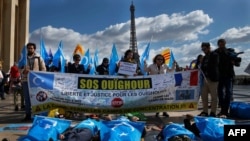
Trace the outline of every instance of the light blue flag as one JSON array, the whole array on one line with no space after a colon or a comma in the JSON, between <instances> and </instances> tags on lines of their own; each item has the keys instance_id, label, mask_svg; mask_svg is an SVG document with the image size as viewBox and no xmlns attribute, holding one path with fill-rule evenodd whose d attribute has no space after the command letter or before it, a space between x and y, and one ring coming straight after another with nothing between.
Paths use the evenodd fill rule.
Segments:
<instances>
[{"instance_id":1,"label":"light blue flag","mask_svg":"<svg viewBox=\"0 0 250 141\"><path fill-rule=\"evenodd\" d=\"M91 130L92 134L92 135L96 135L98 133L99 127L98 127L100 123L97 123L99 122L93 119L87 118L89 119L84 120L77 124L74 128L77 129L81 129L86 128Z\"/></svg>"},{"instance_id":2,"label":"light blue flag","mask_svg":"<svg viewBox=\"0 0 250 141\"><path fill-rule=\"evenodd\" d=\"M50 64L49 63L49 55L46 49L45 44L43 39L41 37L40 42L40 55L45 62L46 65Z\"/></svg>"},{"instance_id":3,"label":"light blue flag","mask_svg":"<svg viewBox=\"0 0 250 141\"><path fill-rule=\"evenodd\" d=\"M18 62L18 67L21 68L25 66L27 61L27 49L26 44L22 49L20 56L20 58Z\"/></svg>"},{"instance_id":4,"label":"light blue flag","mask_svg":"<svg viewBox=\"0 0 250 141\"><path fill-rule=\"evenodd\" d=\"M49 62L48 65L50 68L53 64L53 62L52 63L49 61L54 61L53 60L53 54L51 49L50 47L48 54L48 58Z\"/></svg>"},{"instance_id":5,"label":"light blue flag","mask_svg":"<svg viewBox=\"0 0 250 141\"><path fill-rule=\"evenodd\" d=\"M59 43L58 48L59 48L63 49L63 44L62 39Z\"/></svg>"},{"instance_id":6,"label":"light blue flag","mask_svg":"<svg viewBox=\"0 0 250 141\"><path fill-rule=\"evenodd\" d=\"M94 63L95 69L99 64L98 51L98 49L96 49L94 56Z\"/></svg>"},{"instance_id":7,"label":"light blue flag","mask_svg":"<svg viewBox=\"0 0 250 141\"><path fill-rule=\"evenodd\" d=\"M28 73L28 78L29 82L28 80L29 86L31 88L38 88L38 87L49 90L53 90L54 82L54 74L52 73L36 72L35 71L33 72Z\"/></svg>"},{"instance_id":8,"label":"light blue flag","mask_svg":"<svg viewBox=\"0 0 250 141\"><path fill-rule=\"evenodd\" d=\"M109 75L114 75L117 73L115 72L117 65L117 61L118 63L119 59L115 44L113 44L112 50L110 58L109 69Z\"/></svg>"},{"instance_id":9,"label":"light blue flag","mask_svg":"<svg viewBox=\"0 0 250 141\"><path fill-rule=\"evenodd\" d=\"M101 130L100 134L101 138L101 141L140 141L145 124L144 122L134 122L122 120L115 120L111 121L102 121L101 124Z\"/></svg>"},{"instance_id":10,"label":"light blue flag","mask_svg":"<svg viewBox=\"0 0 250 141\"><path fill-rule=\"evenodd\" d=\"M90 58L90 62L91 68L89 74L91 75L95 75L96 69L96 68L93 62L92 58Z\"/></svg>"},{"instance_id":11,"label":"light blue flag","mask_svg":"<svg viewBox=\"0 0 250 141\"><path fill-rule=\"evenodd\" d=\"M224 119L222 118L204 117L200 117L198 116L194 118L195 120L196 125L200 132L200 134L202 141L224 141L224 125L235 125L235 120Z\"/></svg>"},{"instance_id":12,"label":"light blue flag","mask_svg":"<svg viewBox=\"0 0 250 141\"><path fill-rule=\"evenodd\" d=\"M168 66L170 69L173 67L173 64L175 60L174 55L172 49L170 52L170 60Z\"/></svg>"},{"instance_id":13,"label":"light blue flag","mask_svg":"<svg viewBox=\"0 0 250 141\"><path fill-rule=\"evenodd\" d=\"M147 71L146 73L145 70L144 65L145 67L144 61L149 59L150 47L150 42L149 42L146 48L140 58L140 67L142 74L147 75Z\"/></svg>"},{"instance_id":14,"label":"light blue flag","mask_svg":"<svg viewBox=\"0 0 250 141\"><path fill-rule=\"evenodd\" d=\"M163 133L164 141L168 141L169 139L170 138L174 136L182 135L186 135L187 136L191 139L193 140L195 139L195 135L190 131L183 126L183 125L175 123L171 123L171 124L165 126L163 130Z\"/></svg>"},{"instance_id":15,"label":"light blue flag","mask_svg":"<svg viewBox=\"0 0 250 141\"><path fill-rule=\"evenodd\" d=\"M40 116L35 116L32 126L29 130L26 136L23 136L16 140L21 141L47 141L51 140L56 141L58 140L58 135L62 133L68 128L70 127L72 121L63 119L46 117Z\"/></svg>"},{"instance_id":16,"label":"light blue flag","mask_svg":"<svg viewBox=\"0 0 250 141\"><path fill-rule=\"evenodd\" d=\"M84 67L85 72L87 70L90 63L90 55L89 48L85 53L85 54L81 60L81 61L80 65L81 63Z\"/></svg>"},{"instance_id":17,"label":"light blue flag","mask_svg":"<svg viewBox=\"0 0 250 141\"><path fill-rule=\"evenodd\" d=\"M115 61L119 61L119 57L117 51L116 46L117 45L113 44L112 51L112 57Z\"/></svg>"},{"instance_id":18,"label":"light blue flag","mask_svg":"<svg viewBox=\"0 0 250 141\"><path fill-rule=\"evenodd\" d=\"M65 71L66 59L64 54L61 48L60 49L60 54L61 54L60 58L61 68L60 72L64 73Z\"/></svg>"},{"instance_id":19,"label":"light blue flag","mask_svg":"<svg viewBox=\"0 0 250 141\"><path fill-rule=\"evenodd\" d=\"M49 59L53 60L53 54L51 49L50 47L48 54Z\"/></svg>"},{"instance_id":20,"label":"light blue flag","mask_svg":"<svg viewBox=\"0 0 250 141\"><path fill-rule=\"evenodd\" d=\"M59 67L61 56L62 51L61 51L63 47L63 44L61 40L58 45L58 48L56 52L53 57L53 65L57 67Z\"/></svg>"}]
</instances>

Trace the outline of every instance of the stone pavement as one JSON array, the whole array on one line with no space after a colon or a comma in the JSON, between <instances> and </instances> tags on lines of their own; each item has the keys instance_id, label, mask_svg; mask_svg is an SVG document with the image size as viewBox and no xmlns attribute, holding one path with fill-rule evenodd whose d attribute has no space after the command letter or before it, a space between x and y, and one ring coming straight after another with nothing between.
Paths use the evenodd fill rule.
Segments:
<instances>
[{"instance_id":1,"label":"stone pavement","mask_svg":"<svg viewBox=\"0 0 250 141\"><path fill-rule=\"evenodd\" d=\"M21 120L24 118L24 111L14 111L15 108L13 104L13 95L9 94L11 95L6 95L6 99L0 101L0 128L3 127L8 124L22 124ZM184 118L186 114L198 115L201 111L202 109L201 102L199 102L199 104L198 109L193 111L173 112L168 112L170 116L169 118L162 117L158 118L154 117L155 113L145 113L145 114L148 118L147 124L148 123L157 124L171 122L182 123ZM237 101L241 101L250 102L250 91L249 86L234 86L234 100ZM8 138L9 140L10 141L14 141L21 136L25 135L27 132L8 131L0 131L0 141L4 138ZM32 122L28 123L26 124L32 124L30 123Z\"/></svg>"}]
</instances>

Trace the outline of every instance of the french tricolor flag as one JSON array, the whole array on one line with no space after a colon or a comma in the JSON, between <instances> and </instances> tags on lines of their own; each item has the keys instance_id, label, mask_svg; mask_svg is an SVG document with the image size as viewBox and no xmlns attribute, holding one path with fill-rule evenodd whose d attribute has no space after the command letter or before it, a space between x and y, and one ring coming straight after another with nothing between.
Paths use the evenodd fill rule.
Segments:
<instances>
[{"instance_id":1,"label":"french tricolor flag","mask_svg":"<svg viewBox=\"0 0 250 141\"><path fill-rule=\"evenodd\" d=\"M198 74L199 74L198 70L191 70L190 72L189 85L192 86L197 86L198 84ZM181 86L181 85L183 81L183 76L182 76L184 72L179 72L181 73L177 73L174 75L175 79L175 86Z\"/></svg>"}]
</instances>

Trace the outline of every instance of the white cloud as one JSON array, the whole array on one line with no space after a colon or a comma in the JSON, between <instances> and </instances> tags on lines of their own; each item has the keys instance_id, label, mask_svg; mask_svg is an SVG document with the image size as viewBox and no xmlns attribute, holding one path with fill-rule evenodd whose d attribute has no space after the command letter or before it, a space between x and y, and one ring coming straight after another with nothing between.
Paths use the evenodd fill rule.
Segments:
<instances>
[{"instance_id":1,"label":"white cloud","mask_svg":"<svg viewBox=\"0 0 250 141\"><path fill-rule=\"evenodd\" d=\"M136 25L138 36L139 34L138 38L142 40L149 40L152 36L155 38L153 38L156 42L169 40L176 41L183 41L196 40L201 32L203 34L208 33L208 31L204 29L213 22L213 18L212 20L208 15L203 13L203 11L199 10L198 10L191 12L186 14L186 15L182 13L176 13L169 16L165 14L159 15L155 17L145 18L146 17L137 18L136 21L137 25Z\"/></svg>"},{"instance_id":2,"label":"white cloud","mask_svg":"<svg viewBox=\"0 0 250 141\"><path fill-rule=\"evenodd\" d=\"M219 38L223 38L227 39L227 42L230 43L249 43L250 41L250 26L244 26L246 27L233 28L229 29L219 36Z\"/></svg>"},{"instance_id":3,"label":"white cloud","mask_svg":"<svg viewBox=\"0 0 250 141\"><path fill-rule=\"evenodd\" d=\"M165 48L171 48L174 53L176 59L181 66L186 66L201 53L200 46L199 35L204 35L209 33L208 26L213 23L213 19L206 14L201 10L197 10L186 14L182 13L176 13L169 16L165 14L163 14L153 17L142 17L136 18L136 30L139 54L142 54L148 42L152 39L149 63L152 62L152 58L159 53ZM92 56L98 47L100 62L103 57L108 57L110 56L113 43L115 43L117 48L118 53L121 57L126 50L129 49L130 31L130 20L125 23L121 23L112 25L101 31L88 35L79 33L71 29L61 28L55 28L49 25L33 31L30 35L30 42L34 42L38 44L38 53L39 51L39 44L41 33L46 45L47 50L51 47L53 54L57 50L58 44L62 39L64 47L63 50L67 58L71 58L74 49L77 44L81 44L85 50L89 49ZM230 41L235 42L242 40L243 37L247 43L247 36L249 39L249 26L237 29L233 28L220 35L223 37L227 37ZM242 66L244 66L250 59L245 53L243 57L247 57L246 62L243 58ZM243 46L236 46L239 50L243 49ZM239 72L243 72L241 66ZM217 47L211 43L213 48ZM248 54L250 51L247 50Z\"/></svg>"},{"instance_id":4,"label":"white cloud","mask_svg":"<svg viewBox=\"0 0 250 141\"><path fill-rule=\"evenodd\" d=\"M234 28L234 27L227 30L218 37L212 40L218 40L216 39L222 38L226 39L228 49L229 48L234 48L236 52L240 52L242 51L245 53L238 55L240 56L237 56L242 58L242 61L240 67L235 67L235 70L236 74L246 74L244 71L248 64L249 64L250 60L250 55L249 57L250 51L249 47L250 37L250 26L246 26L244 27Z\"/></svg>"}]
</instances>

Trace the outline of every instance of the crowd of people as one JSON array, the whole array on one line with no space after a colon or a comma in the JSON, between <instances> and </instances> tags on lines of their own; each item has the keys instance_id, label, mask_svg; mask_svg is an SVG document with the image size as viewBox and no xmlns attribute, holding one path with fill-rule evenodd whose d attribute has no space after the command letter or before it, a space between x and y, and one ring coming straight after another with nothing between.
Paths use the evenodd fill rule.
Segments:
<instances>
[{"instance_id":1,"label":"crowd of people","mask_svg":"<svg viewBox=\"0 0 250 141\"><path fill-rule=\"evenodd\" d=\"M226 40L224 39L219 39L217 42L218 48L214 50L211 50L210 43L208 42L203 42L201 45L201 49L205 55L203 56L199 55L197 58L197 68L200 69L202 78L203 80L201 87L201 95L203 107L203 111L198 115L203 116L209 116L216 117L216 116L220 117L225 118L229 116L229 112L230 104L233 92L233 80L235 76L234 67L235 60L229 55L229 52L226 46ZM209 93L211 96L211 110L209 114L208 110L208 99ZM218 113L216 113L217 109L217 106L221 108L221 111Z\"/></svg>"},{"instance_id":2,"label":"crowd of people","mask_svg":"<svg viewBox=\"0 0 250 141\"><path fill-rule=\"evenodd\" d=\"M200 69L202 81L201 86L201 95L203 106L203 111L198 115L203 116L209 116L216 117L214 116L227 117L228 114L232 93L234 73L234 60L229 56L227 48L225 39L219 39L217 43L218 48L212 51L209 42L203 42L201 45L202 54L198 54L195 65L192 69ZM32 43L27 43L27 61L26 65L19 68L17 67L17 63L14 63L10 70L10 87L9 92L12 93L13 92L12 87L15 84L21 82L22 90L22 95L24 99L21 105L21 109L25 107L25 116L24 121L28 121L31 120L31 104L29 95L27 79L27 75L30 70L39 71L59 71L59 69L52 66L49 67L45 65L45 61L36 53L36 44ZM175 60L173 63L172 68L169 68L165 63L165 59L163 55L157 54L153 59L152 64L148 65L146 61L145 62L144 71L149 75L153 75L162 74L175 71L182 71ZM73 54L73 63L67 63L65 70L66 73L70 73L89 74L90 70L92 66L90 65L85 68L83 64L80 64L81 59L81 55L77 54ZM137 64L136 60L134 59L134 55L133 51L129 49L124 53L124 57L118 62L115 70L118 75L125 76L129 74L123 74L119 73L119 69L121 66L122 62L125 62ZM103 58L102 63L96 67L96 75L109 75L109 58ZM4 71L2 71L2 63L0 63L0 95L2 100L5 100L4 93L4 88L3 86L6 82L8 77ZM133 75L143 75L138 64ZM221 108L221 113L216 113L218 104ZM208 104L208 97L209 93L211 96L211 105ZM170 116L167 112L163 112L163 116L168 117ZM159 117L159 112L156 111L156 117ZM211 110L209 114L209 106L211 106ZM18 110L17 105L14 110Z\"/></svg>"},{"instance_id":3,"label":"crowd of people","mask_svg":"<svg viewBox=\"0 0 250 141\"><path fill-rule=\"evenodd\" d=\"M201 42L201 49L202 53L197 55L195 65L191 68L187 68L183 69L179 67L176 61L173 61L172 68L170 68L166 65L164 56L160 54L155 55L151 64L148 65L146 61L144 63L144 71L149 75L154 75L163 74L176 71L182 71L186 69L196 69L200 70L201 85L201 91L200 95L202 100L203 111L197 116L227 118L229 115L230 104L233 92L233 81L235 76L234 69L235 60L229 55L225 39L219 39L217 42L218 49L212 50L209 42ZM32 119L31 104L28 87L27 76L30 70L39 71L59 71L60 69L53 66L49 67L45 65L45 61L36 53L36 44L32 43L27 43L27 64L19 68L16 62L10 69L9 75L2 70L2 62L0 62L0 96L3 101L4 99L4 85L8 80L9 76L9 88L8 93L12 93L16 90L13 89L17 84L21 86L21 96L23 97L21 100L21 108L24 108L25 112L25 118L21 121L31 121ZM85 141L94 140L100 140L98 129L95 125L95 131L86 124L85 126L86 119L85 119L70 130L58 136L58 138L62 139L76 138L82 140L84 135ZM84 64L80 64L81 59L81 55L77 54L73 54L73 63L66 63L65 72L68 73L89 74L90 70L92 66L90 65L85 68ZM124 74L119 71L125 61L127 63L138 64L134 58L134 54L132 50L128 50L124 53L124 57L118 62L115 70L118 75L124 76L131 75L135 76L142 75L141 69L138 65L132 74ZM102 63L96 67L96 75L109 75L109 58L103 58ZM199 137L200 132L196 125L189 122L193 117L188 116L184 121L184 128L192 132L195 136ZM159 140L167 138L163 135L169 124L161 127L154 126L150 127L143 128L146 132L149 128L161 132L157 137ZM94 114L89 116L93 119L101 117L106 120L113 120L111 116L107 114L98 116ZM192 136L186 135L180 135L171 137L174 140L179 138L192 140ZM136 122L141 119L135 116L128 117L130 121ZM163 117L169 117L168 112L163 112ZM208 99L211 94L211 104L209 105ZM15 104L15 111L19 110L18 105ZM159 111L156 111L155 117L159 117ZM221 108L219 113L216 113L219 107ZM179 125L170 124L176 128ZM79 125L84 125L81 128ZM77 133L79 137L75 136Z\"/></svg>"}]
</instances>

